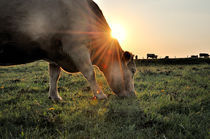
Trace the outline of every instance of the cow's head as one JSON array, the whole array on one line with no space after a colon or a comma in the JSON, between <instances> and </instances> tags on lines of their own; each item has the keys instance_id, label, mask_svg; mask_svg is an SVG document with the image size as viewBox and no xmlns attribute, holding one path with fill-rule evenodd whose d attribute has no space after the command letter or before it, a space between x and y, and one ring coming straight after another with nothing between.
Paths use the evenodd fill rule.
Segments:
<instances>
[{"instance_id":1,"label":"cow's head","mask_svg":"<svg viewBox=\"0 0 210 139\"><path fill-rule=\"evenodd\" d=\"M109 72L109 76L111 76L111 80L108 81L110 86L115 93L119 96L125 97L128 96L135 96L134 81L134 75L136 71L136 66L133 59L133 55L132 54L128 52L124 52L121 58L121 63L120 60L118 64L118 62L112 64L114 65L110 66Z\"/></svg>"},{"instance_id":2,"label":"cow's head","mask_svg":"<svg viewBox=\"0 0 210 139\"><path fill-rule=\"evenodd\" d=\"M117 40L113 43L112 43L112 52L110 55L108 51L108 53L106 57L106 59L110 59L109 60L106 65L107 65L106 69L104 73L110 87L117 96L124 97L135 96L134 81L134 75L136 71L136 66L133 57L135 56L129 52L125 51L127 52L122 51L122 50Z\"/></svg>"}]
</instances>

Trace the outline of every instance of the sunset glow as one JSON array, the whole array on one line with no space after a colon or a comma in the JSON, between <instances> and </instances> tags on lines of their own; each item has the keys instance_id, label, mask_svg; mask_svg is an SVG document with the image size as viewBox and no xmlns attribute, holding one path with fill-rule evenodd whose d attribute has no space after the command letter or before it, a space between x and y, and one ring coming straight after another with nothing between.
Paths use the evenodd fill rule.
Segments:
<instances>
[{"instance_id":1,"label":"sunset glow","mask_svg":"<svg viewBox=\"0 0 210 139\"><path fill-rule=\"evenodd\" d=\"M126 34L124 28L119 24L113 24L112 26L111 24L112 33L111 31L111 36L116 39L120 42L124 41L126 36Z\"/></svg>"},{"instance_id":2,"label":"sunset glow","mask_svg":"<svg viewBox=\"0 0 210 139\"><path fill-rule=\"evenodd\" d=\"M160 57L164 58L165 56L169 56L171 58L180 57L186 57L192 55L197 55L200 53L210 53L210 26L209 28L210 20L210 7L209 9L210 1L208 0L199 0L201 1L193 0L152 0L123 0L94 0L98 3L104 14L113 31L113 37L117 38L120 42L123 49L134 53L141 58L145 58L147 53L152 53L156 54ZM121 30L116 27L111 25L116 23L120 24L126 32L122 36Z\"/></svg>"}]
</instances>

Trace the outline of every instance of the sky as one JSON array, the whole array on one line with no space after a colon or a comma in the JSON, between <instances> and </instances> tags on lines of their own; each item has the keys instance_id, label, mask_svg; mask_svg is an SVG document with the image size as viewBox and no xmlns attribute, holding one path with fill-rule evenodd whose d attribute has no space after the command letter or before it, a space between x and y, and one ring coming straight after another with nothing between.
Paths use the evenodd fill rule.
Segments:
<instances>
[{"instance_id":1,"label":"sky","mask_svg":"<svg viewBox=\"0 0 210 139\"><path fill-rule=\"evenodd\" d=\"M197 55L202 52L210 53L210 0L94 0L99 6L102 10L110 26L114 24L118 24L124 28L125 32L125 39L120 42L123 49L131 52L139 56L139 58L145 58L147 53L155 53L161 58L168 56L172 58L177 57L185 57L193 55Z\"/></svg>"}]
</instances>

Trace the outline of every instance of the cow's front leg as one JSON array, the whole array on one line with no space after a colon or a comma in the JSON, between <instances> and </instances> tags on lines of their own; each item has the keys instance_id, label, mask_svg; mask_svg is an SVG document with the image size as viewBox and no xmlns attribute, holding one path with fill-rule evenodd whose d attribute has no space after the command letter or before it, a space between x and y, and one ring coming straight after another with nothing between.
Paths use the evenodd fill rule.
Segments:
<instances>
[{"instance_id":1,"label":"cow's front leg","mask_svg":"<svg viewBox=\"0 0 210 139\"><path fill-rule=\"evenodd\" d=\"M88 81L89 82L94 95L97 99L106 99L107 97L102 91L98 85L96 81L95 74L92 63L90 57L89 50L87 49L85 44L80 44L80 43L76 45L71 47L71 49L70 50L67 44L67 47L64 47L64 51L68 52L69 55L71 59L75 64L77 67L77 68L84 76Z\"/></svg>"},{"instance_id":2,"label":"cow's front leg","mask_svg":"<svg viewBox=\"0 0 210 139\"><path fill-rule=\"evenodd\" d=\"M77 61L77 65L79 70L84 76L88 81L89 82L94 95L97 99L106 99L107 97L100 88L97 83L96 80L95 74L92 63L90 59L89 53L86 52L89 52L84 50L82 56L82 58L78 59L76 59L80 61Z\"/></svg>"},{"instance_id":3,"label":"cow's front leg","mask_svg":"<svg viewBox=\"0 0 210 139\"><path fill-rule=\"evenodd\" d=\"M49 98L53 100L58 101L62 100L62 99L58 93L57 85L57 81L58 81L61 69L60 68L58 65L50 63L49 66L49 71L50 79L49 83L50 81L49 94Z\"/></svg>"},{"instance_id":4,"label":"cow's front leg","mask_svg":"<svg viewBox=\"0 0 210 139\"><path fill-rule=\"evenodd\" d=\"M98 85L96 81L95 74L95 73L92 66L91 67L87 69L82 71L82 72L85 77L89 82L92 90L94 94L94 98L95 97L98 99L106 99L107 97L102 91L100 87Z\"/></svg>"}]
</instances>

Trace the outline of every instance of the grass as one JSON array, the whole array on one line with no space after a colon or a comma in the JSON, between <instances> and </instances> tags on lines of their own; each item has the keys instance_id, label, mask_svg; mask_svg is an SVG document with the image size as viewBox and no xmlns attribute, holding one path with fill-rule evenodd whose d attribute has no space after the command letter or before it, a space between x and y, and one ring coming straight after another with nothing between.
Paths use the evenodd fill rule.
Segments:
<instances>
[{"instance_id":1,"label":"grass","mask_svg":"<svg viewBox=\"0 0 210 139\"><path fill-rule=\"evenodd\" d=\"M172 66L168 65L150 66L138 66L138 71L135 76L135 85L137 98L121 99L113 95L102 75L96 67L97 80L105 93L110 95L109 99L100 101L92 99L92 94L89 86L84 77L80 74L68 74L63 71L59 83L59 91L64 100L63 102L55 103L48 99L48 67L46 62L40 61L20 66L6 67L0 67L0 138L92 138L196 138L210 138L210 65L206 64L196 65L180 65Z\"/></svg>"}]
</instances>

